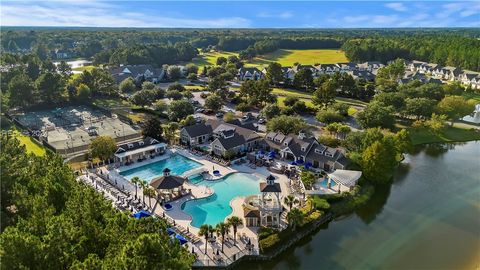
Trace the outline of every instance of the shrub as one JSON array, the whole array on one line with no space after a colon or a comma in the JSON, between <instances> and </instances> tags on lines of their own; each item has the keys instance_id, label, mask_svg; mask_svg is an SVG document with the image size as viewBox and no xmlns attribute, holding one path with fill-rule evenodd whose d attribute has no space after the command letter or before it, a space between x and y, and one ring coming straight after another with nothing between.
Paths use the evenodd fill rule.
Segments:
<instances>
[{"instance_id":1,"label":"shrub","mask_svg":"<svg viewBox=\"0 0 480 270\"><path fill-rule=\"evenodd\" d=\"M337 112L336 110L332 109L328 109L324 110L321 110L317 113L316 118L319 121L323 123L328 124L336 122L340 122L344 120L344 116Z\"/></svg>"},{"instance_id":2,"label":"shrub","mask_svg":"<svg viewBox=\"0 0 480 270\"><path fill-rule=\"evenodd\" d=\"M278 233L276 233L271 235L266 238L259 241L259 247L261 252L263 253L271 249L280 243L280 239L281 240Z\"/></svg>"},{"instance_id":3,"label":"shrub","mask_svg":"<svg viewBox=\"0 0 480 270\"><path fill-rule=\"evenodd\" d=\"M327 135L321 135L318 139L319 142L326 145L334 148L340 145L341 141L333 136Z\"/></svg>"}]
</instances>

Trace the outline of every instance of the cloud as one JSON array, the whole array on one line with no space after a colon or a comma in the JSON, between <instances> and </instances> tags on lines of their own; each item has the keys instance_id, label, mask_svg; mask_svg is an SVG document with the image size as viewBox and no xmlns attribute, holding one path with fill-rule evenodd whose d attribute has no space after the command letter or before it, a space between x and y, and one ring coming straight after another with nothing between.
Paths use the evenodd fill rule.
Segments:
<instances>
[{"instance_id":1,"label":"cloud","mask_svg":"<svg viewBox=\"0 0 480 270\"><path fill-rule=\"evenodd\" d=\"M289 11L285 11L285 12L276 13L266 12L261 12L257 14L257 17L262 18L276 18L287 19L293 17L293 13Z\"/></svg>"},{"instance_id":2,"label":"cloud","mask_svg":"<svg viewBox=\"0 0 480 270\"><path fill-rule=\"evenodd\" d=\"M396 11L401 12L407 11L407 9L404 5L403 3L393 2L395 3L389 3L385 4L385 7L392 9Z\"/></svg>"},{"instance_id":3,"label":"cloud","mask_svg":"<svg viewBox=\"0 0 480 270\"><path fill-rule=\"evenodd\" d=\"M89 1L64 2L2 2L2 7L0 11L1 17L0 25L5 26L75 26L98 27L157 27L212 28L243 28L251 26L251 21L247 19L240 17L196 18L189 18L178 16L166 16L150 15L149 13L126 11L113 4L105 2Z\"/></svg>"}]
</instances>

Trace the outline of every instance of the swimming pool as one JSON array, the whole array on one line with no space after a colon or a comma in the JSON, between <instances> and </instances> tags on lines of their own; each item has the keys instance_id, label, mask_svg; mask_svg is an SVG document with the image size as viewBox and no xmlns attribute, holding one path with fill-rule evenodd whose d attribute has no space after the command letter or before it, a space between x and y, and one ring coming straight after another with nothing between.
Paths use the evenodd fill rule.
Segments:
<instances>
[{"instance_id":1,"label":"swimming pool","mask_svg":"<svg viewBox=\"0 0 480 270\"><path fill-rule=\"evenodd\" d=\"M327 178L323 178L325 179L320 182L319 183L320 186L326 188L328 188L328 180ZM332 187L336 186L336 182L332 180L331 183L331 187Z\"/></svg>"},{"instance_id":2,"label":"swimming pool","mask_svg":"<svg viewBox=\"0 0 480 270\"><path fill-rule=\"evenodd\" d=\"M230 206L230 201L236 197L254 195L260 193L259 186L259 178L251 174L239 173L233 173L224 177L224 180L210 181L205 181L201 184L209 187L214 190L214 194L206 198L188 201L182 205L181 209L192 217L191 226L199 227L204 224L214 225L224 221L225 217L231 214L232 210Z\"/></svg>"},{"instance_id":3,"label":"swimming pool","mask_svg":"<svg viewBox=\"0 0 480 270\"><path fill-rule=\"evenodd\" d=\"M135 168L128 170L120 172L120 174L129 180L135 176L139 177L139 178L144 180L151 181L153 178L161 176L164 168L169 168L172 175L180 175L189 170L202 166L202 164L181 155L175 154L166 159Z\"/></svg>"}]
</instances>

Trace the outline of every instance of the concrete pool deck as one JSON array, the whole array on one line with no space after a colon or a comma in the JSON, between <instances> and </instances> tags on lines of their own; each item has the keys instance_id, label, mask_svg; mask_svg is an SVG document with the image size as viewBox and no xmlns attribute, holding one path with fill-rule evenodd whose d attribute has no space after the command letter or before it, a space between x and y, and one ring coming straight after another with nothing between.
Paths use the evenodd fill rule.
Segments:
<instances>
[{"instance_id":1,"label":"concrete pool deck","mask_svg":"<svg viewBox=\"0 0 480 270\"><path fill-rule=\"evenodd\" d=\"M173 148L168 150L166 154L138 163L113 169L108 172L109 176L117 181L118 186L123 186L133 194L135 194L135 187L125 178L119 173L124 171L136 168L167 159L176 154L183 156L201 164L202 168L209 173L211 179L203 181L214 181L222 178L232 173L246 173L255 175L258 179L258 184L264 181L271 174L276 177L276 181L280 184L282 191L281 196L283 202L283 197L291 194L290 181L285 175L271 172L265 167L257 167L253 169L245 164L227 166L221 165L210 160L204 156L192 154L187 150L179 148ZM171 210L167 211L161 206L159 202L153 199L154 202L152 212L160 217L164 216L170 219L175 220L175 224L187 228L193 234L198 235L199 229L191 225L192 217L181 209L182 205L186 202L191 200L204 198L213 195L213 190L207 187L200 182L196 184L186 182L184 187L191 190L190 194L169 203L173 206ZM242 225L238 227L237 234L237 241L241 236L245 236L249 238L254 246L253 253L258 253L258 237L257 233L258 227L247 227ZM237 216L241 218L245 225L245 220L243 214L243 204L246 197L235 197L229 202L233 212L226 216L225 220L232 216ZM245 251L245 243L241 244L238 240L238 246L225 246L225 253L221 255L227 261L233 256L238 256ZM195 244L189 244L200 256L202 262L215 263L210 255L203 255L205 244L205 239L201 238L201 240ZM208 248L208 254L214 255L214 250L219 247L219 243L209 243ZM139 198L143 198L143 190L139 187L137 191ZM220 176L212 176L213 170L219 170ZM233 239L233 230L231 229L229 235ZM182 174L188 174L188 171ZM195 168L190 171L199 169ZM148 197L146 200L148 205Z\"/></svg>"}]
</instances>

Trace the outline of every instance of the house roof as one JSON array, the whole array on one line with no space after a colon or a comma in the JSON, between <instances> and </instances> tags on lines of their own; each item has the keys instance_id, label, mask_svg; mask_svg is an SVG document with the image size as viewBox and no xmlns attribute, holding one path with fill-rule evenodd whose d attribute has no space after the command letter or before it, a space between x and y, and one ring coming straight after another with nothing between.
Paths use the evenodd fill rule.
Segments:
<instances>
[{"instance_id":1,"label":"house roof","mask_svg":"<svg viewBox=\"0 0 480 270\"><path fill-rule=\"evenodd\" d=\"M355 186L355 185L362 175L362 171L344 170L338 169L333 172L329 174L327 176L336 182L348 187L352 187Z\"/></svg>"},{"instance_id":2,"label":"house roof","mask_svg":"<svg viewBox=\"0 0 480 270\"><path fill-rule=\"evenodd\" d=\"M260 191L263 192L272 192L279 193L281 192L281 188L279 183L275 183L270 185L266 183L262 182L261 184L260 182Z\"/></svg>"},{"instance_id":3,"label":"house roof","mask_svg":"<svg viewBox=\"0 0 480 270\"><path fill-rule=\"evenodd\" d=\"M206 123L199 123L192 125L183 127L183 130L191 137L196 137L209 134L213 131L212 127L213 126Z\"/></svg>"},{"instance_id":4,"label":"house roof","mask_svg":"<svg viewBox=\"0 0 480 270\"><path fill-rule=\"evenodd\" d=\"M186 178L174 175L165 175L154 179L150 182L150 186L158 190L159 189L165 189L163 190L173 189L182 186L186 180Z\"/></svg>"},{"instance_id":5,"label":"house roof","mask_svg":"<svg viewBox=\"0 0 480 270\"><path fill-rule=\"evenodd\" d=\"M260 213L258 209L256 209L244 208L244 217L256 218L260 218Z\"/></svg>"},{"instance_id":6,"label":"house roof","mask_svg":"<svg viewBox=\"0 0 480 270\"><path fill-rule=\"evenodd\" d=\"M130 143L123 144L118 147L115 153L116 154L132 151L143 148L153 145L159 144L161 143L157 140L150 137L146 137L142 140Z\"/></svg>"}]
</instances>

